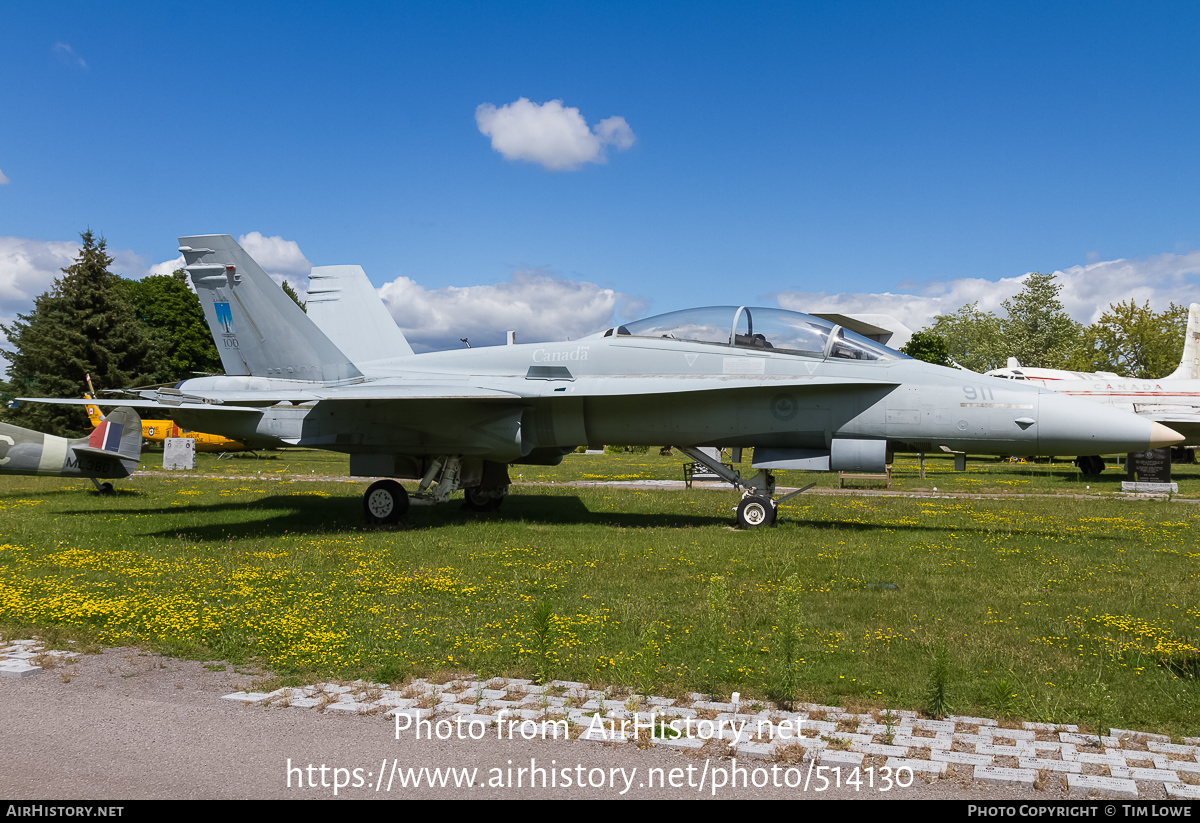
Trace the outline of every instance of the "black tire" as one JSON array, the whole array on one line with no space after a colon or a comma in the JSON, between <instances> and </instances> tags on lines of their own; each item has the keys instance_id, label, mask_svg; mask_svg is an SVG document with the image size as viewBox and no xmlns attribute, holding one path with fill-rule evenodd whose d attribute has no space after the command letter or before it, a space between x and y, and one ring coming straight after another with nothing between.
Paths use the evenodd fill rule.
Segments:
<instances>
[{"instance_id":1,"label":"black tire","mask_svg":"<svg viewBox=\"0 0 1200 823\"><path fill-rule=\"evenodd\" d=\"M114 488L111 482L105 482L98 487L99 494L104 495L110 495L114 494Z\"/></svg>"},{"instance_id":2,"label":"black tire","mask_svg":"<svg viewBox=\"0 0 1200 823\"><path fill-rule=\"evenodd\" d=\"M464 499L463 508L470 511L479 512L489 512L497 510L501 505L505 496L502 490L484 489L479 487L464 488Z\"/></svg>"},{"instance_id":3,"label":"black tire","mask_svg":"<svg viewBox=\"0 0 1200 823\"><path fill-rule=\"evenodd\" d=\"M775 505L771 500L765 497L751 495L743 498L737 508L737 524L740 529L758 528L771 525L776 517Z\"/></svg>"},{"instance_id":4,"label":"black tire","mask_svg":"<svg viewBox=\"0 0 1200 823\"><path fill-rule=\"evenodd\" d=\"M383 524L396 524L405 517L409 509L409 498L404 488L394 480L387 479L376 482L369 487L363 497L364 517L368 523Z\"/></svg>"},{"instance_id":5,"label":"black tire","mask_svg":"<svg viewBox=\"0 0 1200 823\"><path fill-rule=\"evenodd\" d=\"M1085 476L1094 477L1100 475L1105 467L1103 457L1093 455L1091 456L1081 456L1075 461Z\"/></svg>"}]
</instances>

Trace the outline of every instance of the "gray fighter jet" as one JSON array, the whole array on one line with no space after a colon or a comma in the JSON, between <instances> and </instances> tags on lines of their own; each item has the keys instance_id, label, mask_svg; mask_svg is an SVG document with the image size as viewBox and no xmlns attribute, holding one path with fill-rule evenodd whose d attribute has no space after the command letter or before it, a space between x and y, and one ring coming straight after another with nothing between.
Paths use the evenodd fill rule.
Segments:
<instances>
[{"instance_id":1,"label":"gray fighter jet","mask_svg":"<svg viewBox=\"0 0 1200 823\"><path fill-rule=\"evenodd\" d=\"M373 350L367 335L341 331L353 359L321 331L230 236L180 237L180 248L228 374L190 379L171 389L143 392L141 402L191 428L223 434L252 446L300 445L349 453L352 475L381 478L364 493L364 513L371 522L396 523L412 504L443 502L461 488L470 509L494 509L508 492L510 463L555 464L578 446L589 444L673 445L743 490L736 517L741 527L768 525L776 520L775 470L882 471L894 450L1019 454L1099 454L1140 450L1179 442L1179 435L1162 425L1051 392L916 361L826 320L779 309L730 306L679 311L619 326L575 341L487 347L414 354L391 323ZM743 478L698 449L711 446L753 449L754 477ZM315 300L333 299L355 276L317 277ZM363 312L363 327L380 325L378 311ZM419 481L411 495L393 477Z\"/></svg>"},{"instance_id":2,"label":"gray fighter jet","mask_svg":"<svg viewBox=\"0 0 1200 823\"><path fill-rule=\"evenodd\" d=\"M130 476L139 463L142 441L141 422L133 408L123 407L108 413L88 437L68 439L0 422L0 474L43 475L90 478L101 492L112 492L112 484L99 479L120 479Z\"/></svg>"}]
</instances>

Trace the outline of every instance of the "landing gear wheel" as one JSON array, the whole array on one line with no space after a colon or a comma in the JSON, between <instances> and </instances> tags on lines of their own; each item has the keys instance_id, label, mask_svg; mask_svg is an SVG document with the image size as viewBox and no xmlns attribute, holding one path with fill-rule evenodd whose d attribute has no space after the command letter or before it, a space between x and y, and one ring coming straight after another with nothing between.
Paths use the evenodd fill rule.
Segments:
<instances>
[{"instance_id":1,"label":"landing gear wheel","mask_svg":"<svg viewBox=\"0 0 1200 823\"><path fill-rule=\"evenodd\" d=\"M1076 462L1084 475L1090 477L1099 476L1105 467L1103 457L1092 455L1090 456L1081 456L1077 458Z\"/></svg>"},{"instance_id":2,"label":"landing gear wheel","mask_svg":"<svg viewBox=\"0 0 1200 823\"><path fill-rule=\"evenodd\" d=\"M756 528L771 525L776 519L775 507L772 501L765 497L751 495L743 498L737 508L737 524L740 529Z\"/></svg>"},{"instance_id":3,"label":"landing gear wheel","mask_svg":"<svg viewBox=\"0 0 1200 823\"><path fill-rule=\"evenodd\" d=\"M98 493L102 495L110 495L114 494L114 488L111 482L107 482L101 483L93 478L93 482Z\"/></svg>"},{"instance_id":4,"label":"landing gear wheel","mask_svg":"<svg viewBox=\"0 0 1200 823\"><path fill-rule=\"evenodd\" d=\"M497 510L503 502L505 496L502 490L494 489L486 489L479 487L472 487L464 490L465 499L463 505L464 509L477 512L488 512Z\"/></svg>"},{"instance_id":5,"label":"landing gear wheel","mask_svg":"<svg viewBox=\"0 0 1200 823\"><path fill-rule=\"evenodd\" d=\"M394 480L386 479L372 484L365 493L363 499L364 515L367 523L384 524L394 524L399 522L409 511L409 498L404 488Z\"/></svg>"}]
</instances>

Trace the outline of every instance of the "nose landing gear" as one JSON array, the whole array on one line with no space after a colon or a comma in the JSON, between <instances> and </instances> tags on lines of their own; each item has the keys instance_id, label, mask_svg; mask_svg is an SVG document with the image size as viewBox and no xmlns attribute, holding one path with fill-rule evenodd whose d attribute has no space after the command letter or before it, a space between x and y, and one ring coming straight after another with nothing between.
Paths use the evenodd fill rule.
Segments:
<instances>
[{"instance_id":1,"label":"nose landing gear","mask_svg":"<svg viewBox=\"0 0 1200 823\"><path fill-rule=\"evenodd\" d=\"M812 487L815 483L796 490L778 499L774 498L775 478L768 469L760 469L753 479L748 481L716 459L694 447L677 447L682 452L737 488L745 490L743 496L736 509L736 522L739 529L749 529L775 525L783 520L778 513L778 505Z\"/></svg>"},{"instance_id":2,"label":"nose landing gear","mask_svg":"<svg viewBox=\"0 0 1200 823\"><path fill-rule=\"evenodd\" d=\"M742 529L754 528L773 525L776 520L776 504L769 498L747 493L739 503L736 510L736 516L738 527Z\"/></svg>"}]
</instances>

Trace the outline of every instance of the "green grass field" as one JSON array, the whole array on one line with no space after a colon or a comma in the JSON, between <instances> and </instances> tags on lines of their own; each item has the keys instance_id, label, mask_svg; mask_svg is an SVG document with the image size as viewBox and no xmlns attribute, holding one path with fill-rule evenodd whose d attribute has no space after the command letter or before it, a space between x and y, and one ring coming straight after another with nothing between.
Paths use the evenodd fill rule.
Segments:
<instances>
[{"instance_id":1,"label":"green grass field","mask_svg":"<svg viewBox=\"0 0 1200 823\"><path fill-rule=\"evenodd\" d=\"M499 512L482 516L460 511L457 504L414 510L403 528L367 528L361 518L362 481L346 482L346 458L300 450L224 461L204 454L196 473L157 473L121 482L115 497L96 496L90 483L47 478L0 477L0 627L5 637L18 633L106 644L142 644L171 654L260 663L287 679L364 677L384 681L455 671L571 679L671 695L694 690L802 700L855 707L925 708L938 648L948 652L947 694L953 712L1200 735L1200 548L1196 539L1200 474L1195 466L1177 467L1181 493L1172 501L1122 499L1118 470L1085 479L1068 462L1019 464L972 460L966 473L954 473L950 459L932 459L922 480L911 457L898 460L892 491L929 490L925 497L810 493L791 500L777 528L743 532L732 529L734 491L549 485L591 480L680 479L682 458L652 454L570 455L560 467L513 467L513 492ZM782 474L781 485L818 481L819 490L837 486L836 476ZM931 496L948 492L1003 494L1002 500Z\"/></svg>"}]
</instances>

